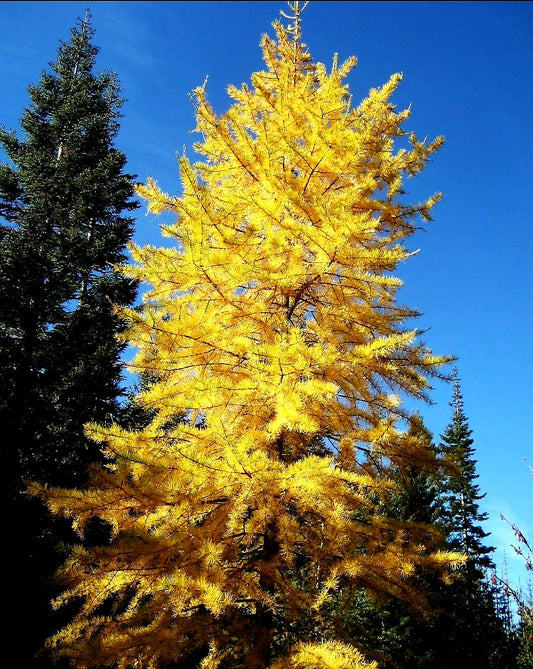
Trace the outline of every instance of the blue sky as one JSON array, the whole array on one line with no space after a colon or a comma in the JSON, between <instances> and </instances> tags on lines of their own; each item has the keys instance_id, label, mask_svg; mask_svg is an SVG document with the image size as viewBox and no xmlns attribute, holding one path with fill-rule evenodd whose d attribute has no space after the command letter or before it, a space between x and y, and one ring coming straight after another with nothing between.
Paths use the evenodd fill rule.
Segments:
<instances>
[{"instance_id":1,"label":"blue sky","mask_svg":"<svg viewBox=\"0 0 533 669\"><path fill-rule=\"evenodd\" d=\"M533 300L532 283L533 83L530 58L533 51L533 3L527 2L342 2L313 0L305 11L302 36L314 59L330 65L335 52L341 61L354 54L360 62L348 79L355 104L397 71L405 76L393 100L400 109L411 104L412 116L406 127L422 137L446 136L446 144L421 177L407 184L414 200L442 190L445 198L434 210L435 221L413 241L422 250L400 269L405 285L400 294L403 302L423 312L418 326L426 330L425 341L435 352L457 355L466 412L475 441L480 489L487 494L481 506L491 517L486 525L500 565L506 558L512 581L525 583L524 573L512 550L513 536L499 517L501 512L533 538L532 498L533 482L526 460L533 465L532 354ZM179 193L176 153L192 153L194 112L187 95L209 75L208 95L218 113L229 107L225 86L249 81L251 73L263 67L258 40L287 7L285 2L0 2L0 124L15 129L28 98L26 89L56 57L59 40L68 41L70 28L89 6L100 51L97 68L116 70L127 100L117 145L128 155L128 169L143 182L149 174L169 193ZM432 395L434 406L419 408L436 439L450 420L451 386L437 384ZM144 207L137 214L136 242L160 244L159 221L145 215Z\"/></svg>"}]
</instances>

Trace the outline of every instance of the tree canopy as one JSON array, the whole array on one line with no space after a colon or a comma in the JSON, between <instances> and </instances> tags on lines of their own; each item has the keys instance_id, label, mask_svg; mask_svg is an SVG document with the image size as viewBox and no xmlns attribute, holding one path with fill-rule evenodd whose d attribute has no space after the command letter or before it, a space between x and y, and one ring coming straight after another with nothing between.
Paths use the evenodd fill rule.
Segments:
<instances>
[{"instance_id":1,"label":"tree canopy","mask_svg":"<svg viewBox=\"0 0 533 669\"><path fill-rule=\"evenodd\" d=\"M141 309L120 309L130 325L125 337L138 351L132 368L154 380L135 399L153 418L138 430L93 422L88 434L101 443L108 464L95 468L89 485L81 489L34 489L56 514L68 516L82 535L95 515L110 526L109 545L75 547L61 571L66 590L56 603L81 602L77 615L49 644L59 655L74 660L75 666L154 667L374 667L372 658L364 658L344 621L345 606L360 588L378 596L393 596L420 608L426 605L416 577L421 568L442 574L461 561L460 555L440 550L439 532L429 523L380 514L384 502L395 494L398 468L431 465L434 451L409 426L411 416L402 402L403 395L423 400L448 358L432 354L408 324L418 313L396 301L401 282L392 272L411 254L404 244L439 199L438 194L420 203L407 203L402 187L405 178L419 174L443 140L426 143L402 128L410 113L396 110L390 99L402 77L396 75L354 107L345 79L355 65L355 58L328 68L313 61L300 35L300 11L297 2L291 28L275 23L276 37L261 40L266 70L253 73L250 85L228 88L234 104L218 117L208 102L205 86L194 91L200 161L193 165L184 155L179 162L182 192L174 198L160 191L153 179L137 189L153 212L171 211L177 222L163 229L173 247L131 247L135 263L124 270L134 280L150 284Z\"/></svg>"}]
</instances>

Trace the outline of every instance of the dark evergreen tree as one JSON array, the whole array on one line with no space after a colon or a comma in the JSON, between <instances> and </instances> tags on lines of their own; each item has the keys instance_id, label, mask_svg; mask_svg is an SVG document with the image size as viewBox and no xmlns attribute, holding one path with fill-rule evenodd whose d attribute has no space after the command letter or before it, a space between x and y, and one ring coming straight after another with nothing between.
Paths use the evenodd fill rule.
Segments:
<instances>
[{"instance_id":1,"label":"dark evergreen tree","mask_svg":"<svg viewBox=\"0 0 533 669\"><path fill-rule=\"evenodd\" d=\"M433 623L438 633L435 637L435 661L432 666L443 667L462 663L472 669L489 667L498 668L515 666L513 641L507 634L505 622L498 614L498 591L489 578L489 572L495 568L490 554L495 550L486 544L488 534L481 525L488 519L488 514L481 510L480 503L484 497L476 481L478 477L473 437L464 409L459 377L455 368L452 407L452 419L442 435L439 447L440 456L447 465L442 471L437 499L440 505L440 522L446 535L448 548L462 552L467 557L455 581L438 589L434 595L438 613Z\"/></svg>"},{"instance_id":2,"label":"dark evergreen tree","mask_svg":"<svg viewBox=\"0 0 533 669\"><path fill-rule=\"evenodd\" d=\"M32 667L31 657L47 628L49 590L42 579L58 562L51 548L62 534L57 524L53 526L35 500L25 499L24 490L26 480L37 480L51 485L74 486L84 483L88 464L99 458L99 449L86 438L83 425L94 420L99 423L117 418L120 411L122 345L115 336L124 328L112 305L132 305L137 288L114 268L125 260L125 248L133 233L133 177L125 172L126 156L113 145L118 131L122 100L114 73L94 74L98 49L92 42L94 33L88 14L71 32L70 42L60 44L56 62L42 75L38 84L29 87L30 103L20 119L21 133L0 129L0 145L7 159L0 166L0 417L3 430L2 451L2 486L8 518L6 536L10 536L9 565L20 588L15 593L9 621L15 639L24 628L25 645L17 653L18 666Z\"/></svg>"},{"instance_id":3,"label":"dark evergreen tree","mask_svg":"<svg viewBox=\"0 0 533 669\"><path fill-rule=\"evenodd\" d=\"M443 456L452 466L444 476L441 485L440 501L443 507L442 519L447 527L448 542L451 547L460 551L467 556L463 582L467 594L484 575L487 569L493 569L494 565L490 555L495 549L484 544L488 535L481 525L488 519L488 514L480 510L480 502L486 496L480 493L479 486L476 482L477 477L474 442L464 410L459 378L455 368L454 375L454 391L451 405L453 412L452 420L441 437L440 450Z\"/></svg>"},{"instance_id":4,"label":"dark evergreen tree","mask_svg":"<svg viewBox=\"0 0 533 669\"><path fill-rule=\"evenodd\" d=\"M498 598L500 590L487 577L493 565L490 555L492 549L483 542L488 535L481 527L487 515L479 508L483 498L475 481L477 477L472 435L464 412L459 380L455 371L452 420L442 436L442 443L436 446L421 417L412 417L410 432L424 441L434 456L434 465L424 468L416 466L399 469L390 473L398 488L384 513L406 520L428 523L441 530L441 536L435 535L435 547L459 551L468 557L452 582L445 582L431 573L418 572L416 576L421 592L430 603L431 615L422 617L416 610L397 600L375 602L363 593L354 594L353 606L348 613L354 634L366 646L379 649L380 666L390 669L447 669L452 666L474 669L516 669L518 648L515 635L499 612Z\"/></svg>"}]
</instances>

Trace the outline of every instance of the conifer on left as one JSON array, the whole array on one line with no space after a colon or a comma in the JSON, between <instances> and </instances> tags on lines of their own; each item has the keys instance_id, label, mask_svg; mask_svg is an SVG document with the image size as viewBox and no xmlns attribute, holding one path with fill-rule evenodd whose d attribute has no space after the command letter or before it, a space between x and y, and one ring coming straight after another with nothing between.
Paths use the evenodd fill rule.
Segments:
<instances>
[{"instance_id":1,"label":"conifer on left","mask_svg":"<svg viewBox=\"0 0 533 669\"><path fill-rule=\"evenodd\" d=\"M120 358L124 345L115 337L124 327L113 305L132 305L137 285L113 268L125 259L125 250L133 232L132 212L139 206L133 197L133 177L126 171L126 156L115 146L122 102L117 78L112 72L95 73L98 48L93 42L94 33L89 14L72 29L69 41L60 44L56 61L42 74L38 83L27 88L30 100L21 117L19 131L0 128L0 145L5 159L0 165L0 418L2 426L2 487L8 519L7 536L11 537L10 564L20 586L13 605L12 624L38 630L49 613L39 599L40 579L55 559L47 547L58 540L39 507L27 501L23 492L26 480L40 480L43 484L78 485L85 479L88 463L98 458L98 451L85 434L84 425L93 419L105 423L118 417L122 378ZM23 653L32 646L30 631ZM24 666L32 666L30 656Z\"/></svg>"}]
</instances>

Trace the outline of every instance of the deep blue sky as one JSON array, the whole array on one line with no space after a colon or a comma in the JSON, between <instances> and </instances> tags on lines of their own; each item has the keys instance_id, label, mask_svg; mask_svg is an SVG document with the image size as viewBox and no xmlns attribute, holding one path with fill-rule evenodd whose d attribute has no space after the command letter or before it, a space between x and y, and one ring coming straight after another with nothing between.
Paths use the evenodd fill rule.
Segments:
<instances>
[{"instance_id":1,"label":"deep blue sky","mask_svg":"<svg viewBox=\"0 0 533 669\"><path fill-rule=\"evenodd\" d=\"M407 184L415 199L443 190L445 197L435 210L435 221L413 241L422 251L401 268L403 302L423 312L419 325L428 330L424 339L435 352L457 355L466 412L475 439L480 490L487 493L481 507L491 515L486 527L501 565L505 557L515 583L524 575L510 546L514 539L498 516L503 513L533 539L531 508L533 481L525 459L533 465L532 279L533 89L531 61L533 50L533 4L529 2L310 2L303 20L303 37L314 59L330 65L334 52L342 60L356 54L360 63L348 78L355 103L399 70L405 77L393 100L401 108L412 104L412 116L406 127L422 137L446 136L446 144L422 176ZM69 41L69 30L90 6L100 52L97 68L116 70L127 100L117 145L128 155L129 169L143 181L151 174L168 193L180 192L175 155L186 147L192 155L194 112L187 94L209 75L208 96L220 113L230 105L225 86L249 81L251 73L263 67L258 41L287 5L283 2L0 2L0 124L14 129L28 100L26 88L56 56L59 40ZM450 420L451 387L438 383L433 394L434 406L419 408L437 439ZM135 241L162 244L157 220L147 216L139 209Z\"/></svg>"}]
</instances>

